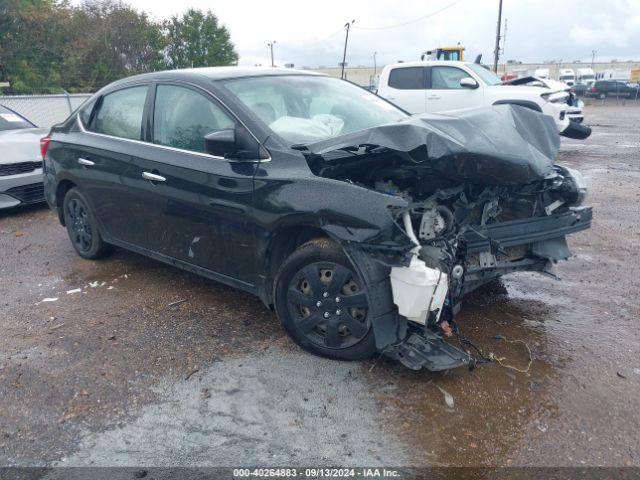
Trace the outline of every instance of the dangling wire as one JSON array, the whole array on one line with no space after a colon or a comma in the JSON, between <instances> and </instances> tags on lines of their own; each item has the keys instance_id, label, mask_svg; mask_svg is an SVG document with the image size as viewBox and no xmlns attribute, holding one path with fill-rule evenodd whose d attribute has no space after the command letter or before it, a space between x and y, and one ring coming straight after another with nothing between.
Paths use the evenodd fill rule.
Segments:
<instances>
[{"instance_id":1,"label":"dangling wire","mask_svg":"<svg viewBox=\"0 0 640 480\"><path fill-rule=\"evenodd\" d=\"M513 340L508 340L505 336L501 335L496 335L494 338L497 340L503 340L508 343L514 344L519 343L524 345L528 353L528 363L525 369L522 369L502 362L507 358L505 357L498 357L494 355L491 351L489 354L489 358L501 365L502 367L516 371L522 373L528 373L530 369L533 359L532 353L529 346L525 341L517 339Z\"/></svg>"},{"instance_id":2,"label":"dangling wire","mask_svg":"<svg viewBox=\"0 0 640 480\"><path fill-rule=\"evenodd\" d=\"M506 357L498 357L492 351L485 355L482 350L467 338L462 335L456 322L452 320L449 321L453 326L453 330L460 344L464 348L471 348L477 352L481 359L476 359L474 366L489 363L497 363L502 367L522 373L529 373L533 360L533 356L529 346L525 341L517 339L515 340L510 340L506 337L502 335L496 335L493 339L500 340L504 340L505 342L513 344L518 343L524 345L528 353L528 361L527 365L524 369L505 363Z\"/></svg>"}]
</instances>

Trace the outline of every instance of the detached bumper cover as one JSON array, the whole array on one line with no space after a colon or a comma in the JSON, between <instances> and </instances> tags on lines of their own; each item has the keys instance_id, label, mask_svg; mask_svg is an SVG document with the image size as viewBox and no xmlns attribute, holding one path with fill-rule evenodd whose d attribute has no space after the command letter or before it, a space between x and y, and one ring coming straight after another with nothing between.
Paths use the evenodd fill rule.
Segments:
<instances>
[{"instance_id":1,"label":"detached bumper cover","mask_svg":"<svg viewBox=\"0 0 640 480\"><path fill-rule=\"evenodd\" d=\"M571 120L568 127L559 135L569 138L582 140L587 138L591 135L592 131L590 127L583 125L577 121Z\"/></svg>"},{"instance_id":2,"label":"detached bumper cover","mask_svg":"<svg viewBox=\"0 0 640 480\"><path fill-rule=\"evenodd\" d=\"M399 361L407 367L413 370L419 370L423 368L432 371L442 371L463 366L469 366L473 361L469 354L459 349L444 341L440 335L425 330L421 335L417 334L411 334L405 342L400 345L388 349L385 354Z\"/></svg>"}]
</instances>

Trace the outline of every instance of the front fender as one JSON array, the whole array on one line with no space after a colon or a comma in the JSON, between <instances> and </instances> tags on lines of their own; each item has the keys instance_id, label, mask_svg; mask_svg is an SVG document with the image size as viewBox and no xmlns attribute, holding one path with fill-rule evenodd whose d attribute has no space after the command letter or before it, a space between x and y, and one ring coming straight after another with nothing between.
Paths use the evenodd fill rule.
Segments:
<instances>
[{"instance_id":1,"label":"front fender","mask_svg":"<svg viewBox=\"0 0 640 480\"><path fill-rule=\"evenodd\" d=\"M311 226L321 229L333 238L341 242L349 242L384 245L401 245L407 243L405 236L394 220L391 210L406 208L409 204L402 198L368 189L343 181L310 176L304 179L269 180L269 181L256 180L254 205L258 228L258 237L269 238L280 229L298 225Z\"/></svg>"}]
</instances>

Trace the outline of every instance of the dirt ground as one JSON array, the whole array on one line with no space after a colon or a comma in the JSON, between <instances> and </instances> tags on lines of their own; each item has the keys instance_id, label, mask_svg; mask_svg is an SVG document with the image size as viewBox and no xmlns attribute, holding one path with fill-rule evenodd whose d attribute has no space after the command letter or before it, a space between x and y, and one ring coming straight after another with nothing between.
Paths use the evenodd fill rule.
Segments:
<instances>
[{"instance_id":1,"label":"dirt ground","mask_svg":"<svg viewBox=\"0 0 640 480\"><path fill-rule=\"evenodd\" d=\"M526 342L534 356L530 372L522 373L490 363L470 373L461 368L446 375L410 371L386 359L355 363L332 362L306 354L289 341L274 314L249 295L122 250L102 261L86 261L75 255L64 230L46 207L0 213L0 465L147 465L186 466L289 465L640 466L640 259L640 107L613 102L588 106L584 112L595 133L586 141L564 140L559 161L582 170L590 188L588 203L595 207L593 229L569 237L574 257L556 268L561 281L535 274L516 274L468 298L458 319L464 333L484 349L521 368L527 365L526 347L493 338L498 334ZM453 396L454 407L447 406L442 390Z\"/></svg>"}]
</instances>

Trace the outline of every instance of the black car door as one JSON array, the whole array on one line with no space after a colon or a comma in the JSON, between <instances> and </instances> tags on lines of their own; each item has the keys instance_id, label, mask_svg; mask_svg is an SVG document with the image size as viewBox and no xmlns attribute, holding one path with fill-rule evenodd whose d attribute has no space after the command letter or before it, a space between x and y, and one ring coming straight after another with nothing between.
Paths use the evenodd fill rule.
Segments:
<instances>
[{"instance_id":1,"label":"black car door","mask_svg":"<svg viewBox=\"0 0 640 480\"><path fill-rule=\"evenodd\" d=\"M134 167L122 182L130 183L135 198L132 202L138 210L142 223L150 234L143 246L161 255L182 261L246 283L254 283L253 255L254 243L253 227L246 217L252 205L253 179L257 164L251 161L235 162L205 153L204 136L215 131L234 128L236 121L228 111L206 92L189 85L171 83L154 85L149 103L149 117L146 126L148 144L137 151L133 161Z\"/></svg>"},{"instance_id":2,"label":"black car door","mask_svg":"<svg viewBox=\"0 0 640 480\"><path fill-rule=\"evenodd\" d=\"M122 178L126 176L133 167L131 151L142 144L142 129L144 110L149 90L149 84L142 84L125 87L106 94L97 100L94 108L87 108L80 112L79 117L82 131L71 134L66 148L65 156L80 188L87 196L96 215L102 226L106 238L134 244L143 243L146 230L141 228L136 219L137 210L131 208L130 195L127 185L122 183Z\"/></svg>"}]
</instances>

